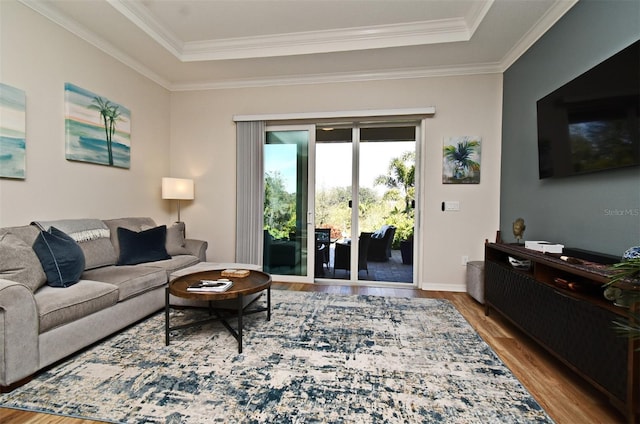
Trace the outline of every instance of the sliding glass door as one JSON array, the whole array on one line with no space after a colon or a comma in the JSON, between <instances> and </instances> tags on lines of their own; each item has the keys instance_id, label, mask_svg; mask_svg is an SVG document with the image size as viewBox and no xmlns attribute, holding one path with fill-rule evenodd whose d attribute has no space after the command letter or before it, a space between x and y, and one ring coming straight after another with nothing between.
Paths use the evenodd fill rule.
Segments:
<instances>
[{"instance_id":1,"label":"sliding glass door","mask_svg":"<svg viewBox=\"0 0 640 424\"><path fill-rule=\"evenodd\" d=\"M275 275L282 281L346 280L352 282L414 283L413 261L415 216L417 127L415 123L377 124L359 125L349 124L325 126L318 125L267 127L264 148L264 237L263 262L265 271Z\"/></svg>"},{"instance_id":2,"label":"sliding glass door","mask_svg":"<svg viewBox=\"0 0 640 424\"><path fill-rule=\"evenodd\" d=\"M350 274L351 266L351 250L350 243L354 229L353 223L358 221L353 216L353 160L354 156L352 139L353 135L352 128L319 127L316 134L315 195L315 230L318 247L322 252L323 266L316 269L315 276L319 278L334 278L343 279Z\"/></svg>"},{"instance_id":3,"label":"sliding glass door","mask_svg":"<svg viewBox=\"0 0 640 424\"><path fill-rule=\"evenodd\" d=\"M320 231L328 232L329 240L325 265L316 272L316 277L342 280L414 283L413 261L415 216L416 136L416 124L385 124L356 125L319 127L316 133L316 171L315 202L316 234Z\"/></svg>"},{"instance_id":4,"label":"sliding glass door","mask_svg":"<svg viewBox=\"0 0 640 424\"><path fill-rule=\"evenodd\" d=\"M312 281L313 277L312 269L313 263L309 257L310 245L314 244L309 228L313 223L310 205L311 196L309 190L312 172L310 154L314 136L314 126L290 126L286 127L267 127L264 149L264 192L263 267L266 272L284 277L279 280L288 280L287 276L295 276L292 281Z\"/></svg>"}]
</instances>

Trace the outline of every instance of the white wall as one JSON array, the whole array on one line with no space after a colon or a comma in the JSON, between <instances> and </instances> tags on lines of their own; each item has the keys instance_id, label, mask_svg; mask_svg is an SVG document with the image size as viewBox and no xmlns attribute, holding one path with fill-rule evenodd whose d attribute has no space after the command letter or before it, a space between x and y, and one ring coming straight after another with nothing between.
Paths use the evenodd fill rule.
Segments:
<instances>
[{"instance_id":1,"label":"white wall","mask_svg":"<svg viewBox=\"0 0 640 424\"><path fill-rule=\"evenodd\" d=\"M502 75L489 75L445 77L337 84L304 85L171 93L171 124L172 174L196 178L196 200L181 211L190 233L205 237L209 242L208 258L218 261L233 261L235 254L235 127L232 115L424 107L436 106L436 116L427 120L423 157L424 169L422 177L423 244L419 259L423 265L419 281L421 287L440 290L465 290L465 267L461 266L461 255L467 255L472 260L480 260L484 257L483 246L485 238L493 240L499 223L500 134ZM457 135L478 135L482 137L482 176L480 185L443 185L441 176L443 138ZM460 212L441 212L440 205L443 200L458 200L461 206Z\"/></svg>"},{"instance_id":2,"label":"white wall","mask_svg":"<svg viewBox=\"0 0 640 424\"><path fill-rule=\"evenodd\" d=\"M0 226L24 225L33 220L89 217L108 218L127 216L150 216L160 223L169 223L172 217L169 202L160 199L160 182L169 170L169 129L170 97L169 92L48 20L20 3L2 0L0 4L0 82L25 90L27 103L27 167L25 180L0 179ZM131 110L131 168L125 169L65 160L64 82L70 82L125 106Z\"/></svg>"}]
</instances>

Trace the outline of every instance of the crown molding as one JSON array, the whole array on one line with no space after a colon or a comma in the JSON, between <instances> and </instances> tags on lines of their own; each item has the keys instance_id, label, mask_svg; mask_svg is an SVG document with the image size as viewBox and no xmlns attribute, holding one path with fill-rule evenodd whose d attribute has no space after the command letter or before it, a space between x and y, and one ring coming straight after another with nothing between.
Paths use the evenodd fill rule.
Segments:
<instances>
[{"instance_id":1,"label":"crown molding","mask_svg":"<svg viewBox=\"0 0 640 424\"><path fill-rule=\"evenodd\" d=\"M474 1L471 6L468 14L466 18L466 22L468 23L470 34L473 35L477 29L492 6L495 0L488 0L484 1Z\"/></svg>"},{"instance_id":2,"label":"crown molding","mask_svg":"<svg viewBox=\"0 0 640 424\"><path fill-rule=\"evenodd\" d=\"M248 37L192 42L187 42L179 59L186 62L197 61L220 60L312 54L361 50L465 41L469 40L472 35L464 19L456 18L436 21L386 25L333 30L310 31L286 34L277 34L259 37Z\"/></svg>"},{"instance_id":3,"label":"crown molding","mask_svg":"<svg viewBox=\"0 0 640 424\"><path fill-rule=\"evenodd\" d=\"M375 81L384 80L415 79L434 77L470 75L502 73L502 63L489 63L484 64L438 67L401 69L376 72L355 72L324 74L317 74L251 79L239 79L213 82L179 83L172 84L169 89L173 91L194 91L228 89L265 87L276 86L322 84Z\"/></svg>"},{"instance_id":4,"label":"crown molding","mask_svg":"<svg viewBox=\"0 0 640 424\"><path fill-rule=\"evenodd\" d=\"M341 29L314 31L222 39L185 42L155 19L141 3L128 0L107 0L109 4L182 62L238 59L324 53L406 46L465 41L470 39L495 0L475 1L466 17L396 24L367 26Z\"/></svg>"},{"instance_id":5,"label":"crown molding","mask_svg":"<svg viewBox=\"0 0 640 424\"><path fill-rule=\"evenodd\" d=\"M503 58L501 67L503 72L505 71L536 42L567 12L580 0L563 0L556 1L553 5L538 21Z\"/></svg>"},{"instance_id":6,"label":"crown molding","mask_svg":"<svg viewBox=\"0 0 640 424\"><path fill-rule=\"evenodd\" d=\"M128 19L135 25L177 58L181 58L185 43L152 16L144 6L142 2L134 2L127 0L106 0L111 6Z\"/></svg>"}]
</instances>

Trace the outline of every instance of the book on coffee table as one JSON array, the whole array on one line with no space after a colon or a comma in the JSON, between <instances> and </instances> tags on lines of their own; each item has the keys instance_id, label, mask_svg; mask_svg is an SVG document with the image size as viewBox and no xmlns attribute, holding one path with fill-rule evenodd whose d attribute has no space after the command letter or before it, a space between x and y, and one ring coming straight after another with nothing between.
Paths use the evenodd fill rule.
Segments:
<instances>
[{"instance_id":1,"label":"book on coffee table","mask_svg":"<svg viewBox=\"0 0 640 424\"><path fill-rule=\"evenodd\" d=\"M220 279L218 280L201 280L194 284L188 286L187 291L194 292L223 292L229 289L233 284L233 282L227 279Z\"/></svg>"}]
</instances>

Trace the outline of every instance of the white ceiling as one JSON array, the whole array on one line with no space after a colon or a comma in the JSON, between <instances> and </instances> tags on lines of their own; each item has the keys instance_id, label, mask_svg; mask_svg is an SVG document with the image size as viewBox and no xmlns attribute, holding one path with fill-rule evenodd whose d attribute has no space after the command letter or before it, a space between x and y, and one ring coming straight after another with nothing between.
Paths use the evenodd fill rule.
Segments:
<instances>
[{"instance_id":1,"label":"white ceiling","mask_svg":"<svg viewBox=\"0 0 640 424\"><path fill-rule=\"evenodd\" d=\"M579 0L82 0L19 0L28 6L170 90L181 90L369 80L477 73L502 72L510 65Z\"/></svg>"}]
</instances>

